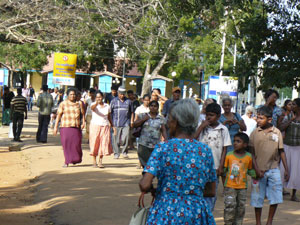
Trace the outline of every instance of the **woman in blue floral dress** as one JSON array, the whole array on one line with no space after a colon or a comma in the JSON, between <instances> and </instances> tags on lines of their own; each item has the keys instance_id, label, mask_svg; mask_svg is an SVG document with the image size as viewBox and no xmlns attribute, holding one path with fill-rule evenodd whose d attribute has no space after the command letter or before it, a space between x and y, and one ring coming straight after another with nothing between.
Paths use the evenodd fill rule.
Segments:
<instances>
[{"instance_id":1,"label":"woman in blue floral dress","mask_svg":"<svg viewBox=\"0 0 300 225\"><path fill-rule=\"evenodd\" d=\"M191 99L184 99L173 103L169 116L168 123L170 134L173 138L167 142L156 145L156 146L144 170L145 174L140 182L140 189L144 192L153 191L152 180L157 176L158 184L155 200L153 205L149 211L148 219L146 224L174 224L178 225L183 224L193 224L210 225L215 224L213 216L206 202L203 197L205 192L205 196L212 197L215 195L215 190L216 172L214 168L213 157L211 151L208 146L194 139L193 138L199 116L199 108L195 101Z\"/></svg>"}]
</instances>

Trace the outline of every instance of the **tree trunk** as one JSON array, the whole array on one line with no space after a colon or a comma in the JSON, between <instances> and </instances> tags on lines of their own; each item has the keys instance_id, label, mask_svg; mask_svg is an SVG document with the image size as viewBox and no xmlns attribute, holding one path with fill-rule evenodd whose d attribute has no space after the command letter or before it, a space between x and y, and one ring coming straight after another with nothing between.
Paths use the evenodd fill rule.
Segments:
<instances>
[{"instance_id":1,"label":"tree trunk","mask_svg":"<svg viewBox=\"0 0 300 225\"><path fill-rule=\"evenodd\" d=\"M8 69L8 81L9 79L8 87L11 87L9 88L13 87L12 76L13 72L12 74L12 68L6 64L1 62L0 61L0 65L1 65L6 68Z\"/></svg>"}]
</instances>

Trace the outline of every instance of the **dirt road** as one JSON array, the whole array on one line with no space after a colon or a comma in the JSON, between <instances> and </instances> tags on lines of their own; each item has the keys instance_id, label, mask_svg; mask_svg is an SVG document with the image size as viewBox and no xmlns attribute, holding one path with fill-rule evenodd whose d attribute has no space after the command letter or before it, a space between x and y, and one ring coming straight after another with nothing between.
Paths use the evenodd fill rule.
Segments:
<instances>
[{"instance_id":1,"label":"dirt road","mask_svg":"<svg viewBox=\"0 0 300 225\"><path fill-rule=\"evenodd\" d=\"M10 142L8 138L8 127L0 127L0 225L40 225L44 224L51 225L127 225L132 214L135 210L139 193L138 184L141 174L141 170L136 169L137 161L136 151L131 151L129 160L121 159L115 160L111 157L104 157L105 169L91 168L92 162L87 144L83 144L83 161L80 165L63 168L63 154L59 137L53 137L50 130L48 144L37 144L34 139L37 128L37 111L29 112L29 119L25 121L25 125L22 133L25 146L19 152L9 152L7 147ZM300 225L300 203L292 202L286 198L284 203L279 206L273 225L285 224ZM219 192L216 208L214 214L217 224L223 224L223 210L224 206L221 192ZM254 224L254 210L248 203L244 224ZM266 220L268 208L264 207L263 212L264 223Z\"/></svg>"}]
</instances>

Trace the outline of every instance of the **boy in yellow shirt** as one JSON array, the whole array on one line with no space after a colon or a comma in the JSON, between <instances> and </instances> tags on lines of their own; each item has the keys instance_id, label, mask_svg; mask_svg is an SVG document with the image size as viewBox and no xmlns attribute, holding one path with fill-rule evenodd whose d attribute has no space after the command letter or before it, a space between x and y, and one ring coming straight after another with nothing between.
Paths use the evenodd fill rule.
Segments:
<instances>
[{"instance_id":1,"label":"boy in yellow shirt","mask_svg":"<svg viewBox=\"0 0 300 225\"><path fill-rule=\"evenodd\" d=\"M224 169L226 173L226 177L224 185L224 201L225 205L224 214L224 219L225 225L241 225L245 214L245 207L247 195L247 174L255 178L256 174L252 167L252 155L247 151L249 142L249 137L244 133L237 133L234 137L234 151L228 152L226 156L224 165Z\"/></svg>"}]
</instances>

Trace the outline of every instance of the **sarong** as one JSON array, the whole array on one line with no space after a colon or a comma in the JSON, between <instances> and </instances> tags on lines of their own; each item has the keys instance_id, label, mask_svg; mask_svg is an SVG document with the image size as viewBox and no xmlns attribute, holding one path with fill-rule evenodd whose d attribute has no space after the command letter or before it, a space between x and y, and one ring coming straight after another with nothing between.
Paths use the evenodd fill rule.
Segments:
<instances>
[{"instance_id":1,"label":"sarong","mask_svg":"<svg viewBox=\"0 0 300 225\"><path fill-rule=\"evenodd\" d=\"M9 125L12 121L10 119L10 109L4 109L3 111L2 120L2 124L5 125Z\"/></svg>"},{"instance_id":2,"label":"sarong","mask_svg":"<svg viewBox=\"0 0 300 225\"><path fill-rule=\"evenodd\" d=\"M60 128L60 133L61 141L63 148L65 160L65 164L70 164L70 163L74 164L79 163L82 161L82 150L81 146L82 138L82 134L80 129L75 127L64 127Z\"/></svg>"},{"instance_id":3,"label":"sarong","mask_svg":"<svg viewBox=\"0 0 300 225\"><path fill-rule=\"evenodd\" d=\"M99 155L101 156L106 155L104 156L110 155L113 153L111 141L111 137L110 126L102 126L96 125L91 123L90 126L89 140L90 148L90 155L94 156L98 156Z\"/></svg>"},{"instance_id":4,"label":"sarong","mask_svg":"<svg viewBox=\"0 0 300 225\"><path fill-rule=\"evenodd\" d=\"M280 166L281 176L284 189L285 188L291 189L295 189L299 190L300 188L300 175L299 177L300 171L300 146L294 146L284 145L284 149L286 157L289 174L290 177L287 183L284 178L284 167L281 160Z\"/></svg>"}]
</instances>

